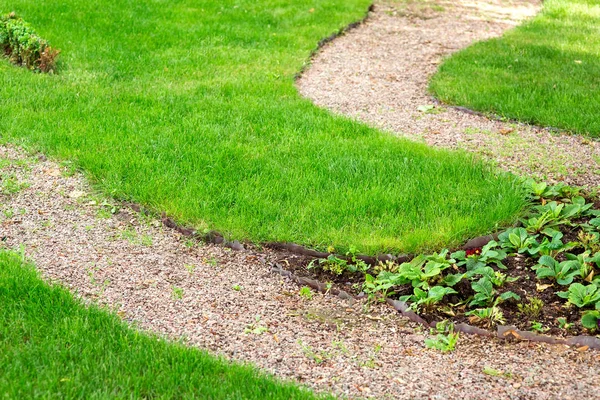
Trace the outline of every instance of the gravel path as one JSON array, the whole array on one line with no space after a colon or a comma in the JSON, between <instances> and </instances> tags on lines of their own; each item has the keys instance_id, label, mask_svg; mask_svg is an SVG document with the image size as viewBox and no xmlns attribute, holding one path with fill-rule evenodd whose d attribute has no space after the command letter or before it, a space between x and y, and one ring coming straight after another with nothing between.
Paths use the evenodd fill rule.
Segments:
<instances>
[{"instance_id":1,"label":"gravel path","mask_svg":"<svg viewBox=\"0 0 600 400\"><path fill-rule=\"evenodd\" d=\"M529 399L595 399L600 385L600 351L581 352L567 347L525 343L508 343L474 337L461 337L456 352L445 354L424 348L424 333L381 303L368 309L361 301L352 305L339 299L314 293L311 300L300 297L298 286L270 272L274 254L252 250L234 251L218 246L193 243L154 219L108 201L89 187L82 176L41 157L30 156L13 148L0 147L0 236L5 246L15 249L22 245L47 279L64 283L84 298L112 306L122 318L144 329L156 331L237 360L249 361L281 377L295 380L318 389L352 397L396 398ZM484 368L496 369L507 375L493 376L484 373ZM268 328L268 332L258 333L260 327Z\"/></svg>"},{"instance_id":2,"label":"gravel path","mask_svg":"<svg viewBox=\"0 0 600 400\"><path fill-rule=\"evenodd\" d=\"M427 92L428 80L444 57L476 41L498 36L524 19L535 15L539 8L539 0L483 0L475 1L463 0L377 1L365 23L325 46L314 58L311 66L296 83L300 93L317 104L342 114L353 117L405 137L437 146L465 149L479 154L503 168L519 174L554 181L564 181L570 184L600 186L600 143L583 137L552 133L548 130L521 124L499 122L443 106L427 109L436 103Z\"/></svg>"}]
</instances>

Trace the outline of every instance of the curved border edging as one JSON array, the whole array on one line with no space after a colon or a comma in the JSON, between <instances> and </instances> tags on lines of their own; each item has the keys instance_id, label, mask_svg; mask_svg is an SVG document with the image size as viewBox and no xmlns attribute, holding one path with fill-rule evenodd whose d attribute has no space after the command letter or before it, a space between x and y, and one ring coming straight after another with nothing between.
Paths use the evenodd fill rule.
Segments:
<instances>
[{"instance_id":1,"label":"curved border edging","mask_svg":"<svg viewBox=\"0 0 600 400\"><path fill-rule=\"evenodd\" d=\"M511 325L499 325L495 333L487 330L464 323L454 325L454 330L458 332L503 340L515 339L547 344L585 347L600 350L600 339L593 336L583 335L566 338L560 338L536 334L528 331L522 331ZM302 286L307 286L321 293L333 295L352 304L363 297L359 296L354 296L346 291L335 288L328 288L327 285L315 279L297 276L290 271L284 269L281 264L273 263L271 272L285 277ZM211 231L205 235L198 234L195 230L180 226L171 219L163 215L161 220L164 225L180 233L184 236L196 238L215 244L221 244L234 250L243 250L244 246L237 241L231 242L226 241L222 235L215 231ZM428 322L409 308L408 304L401 301L387 298L385 302L404 317L428 329L435 327L438 321ZM285 250L294 253L319 258L327 257L332 254L319 252L295 244L285 243L271 243L266 245L274 249ZM483 246L491 240L497 239L497 234L473 238L461 248L466 249ZM380 261L393 259L398 261L404 256L406 261L411 259L410 255L403 255L396 257L389 255L383 255L384 259L368 256L359 256L364 260L370 259ZM132 203L126 203L133 211L149 214L140 205Z\"/></svg>"}]
</instances>

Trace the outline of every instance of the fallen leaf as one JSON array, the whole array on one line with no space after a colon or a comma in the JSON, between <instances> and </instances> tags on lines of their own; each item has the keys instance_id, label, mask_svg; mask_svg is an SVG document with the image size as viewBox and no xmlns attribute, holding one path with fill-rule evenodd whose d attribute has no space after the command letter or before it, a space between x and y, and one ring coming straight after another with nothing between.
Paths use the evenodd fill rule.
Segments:
<instances>
[{"instance_id":1,"label":"fallen leaf","mask_svg":"<svg viewBox=\"0 0 600 400\"><path fill-rule=\"evenodd\" d=\"M573 61L577 64L582 64L582 61L580 60L575 60Z\"/></svg>"},{"instance_id":2,"label":"fallen leaf","mask_svg":"<svg viewBox=\"0 0 600 400\"><path fill-rule=\"evenodd\" d=\"M588 276L584 279L586 282L590 282L591 283L594 277L594 270L592 270Z\"/></svg>"},{"instance_id":3,"label":"fallen leaf","mask_svg":"<svg viewBox=\"0 0 600 400\"><path fill-rule=\"evenodd\" d=\"M515 131L515 129L513 128L504 128L497 131L502 135L507 135Z\"/></svg>"},{"instance_id":4,"label":"fallen leaf","mask_svg":"<svg viewBox=\"0 0 600 400\"><path fill-rule=\"evenodd\" d=\"M552 284L537 284L536 282L536 289L538 292L542 292L549 288L553 286Z\"/></svg>"},{"instance_id":5,"label":"fallen leaf","mask_svg":"<svg viewBox=\"0 0 600 400\"><path fill-rule=\"evenodd\" d=\"M274 334L272 335L274 340L278 343L280 342L276 334Z\"/></svg>"},{"instance_id":6,"label":"fallen leaf","mask_svg":"<svg viewBox=\"0 0 600 400\"><path fill-rule=\"evenodd\" d=\"M503 335L505 337L511 335L517 339L521 339L521 337L516 331L511 329L511 330L506 331Z\"/></svg>"},{"instance_id":7,"label":"fallen leaf","mask_svg":"<svg viewBox=\"0 0 600 400\"><path fill-rule=\"evenodd\" d=\"M314 13L315 9L313 8L311 8L311 10L310 8L308 12L310 13Z\"/></svg>"},{"instance_id":8,"label":"fallen leaf","mask_svg":"<svg viewBox=\"0 0 600 400\"><path fill-rule=\"evenodd\" d=\"M582 352L584 352L588 350L589 348L589 346L585 345L587 346L582 346L577 348L577 351Z\"/></svg>"}]
</instances>

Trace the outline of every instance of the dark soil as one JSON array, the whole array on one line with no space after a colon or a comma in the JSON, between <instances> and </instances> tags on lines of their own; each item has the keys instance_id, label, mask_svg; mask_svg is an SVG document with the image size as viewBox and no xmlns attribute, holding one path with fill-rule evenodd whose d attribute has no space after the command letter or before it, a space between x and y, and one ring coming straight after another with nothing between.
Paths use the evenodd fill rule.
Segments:
<instances>
[{"instance_id":1,"label":"dark soil","mask_svg":"<svg viewBox=\"0 0 600 400\"><path fill-rule=\"evenodd\" d=\"M548 287L543 290L538 290L538 285L549 285L548 281L540 282L531 268L536 264L535 260L522 256L509 256L503 262L507 269L501 271L511 277L519 277L517 281L508 283L497 289L499 294L510 290L521 297L521 301L517 302L513 300L502 303L499 307L502 311L507 325L514 325L520 330L532 330L532 322L539 322L544 329L542 333L558 336L568 336L585 334L586 330L580 326L581 312L575 307L564 307L565 300L557 296L555 292L567 289L557 284ZM318 268L306 268L315 259L311 257L288 254L281 252L277 262L285 269L300 277L308 277L325 283L332 282L334 287L357 296L361 294L361 290L364 279L363 274L346 272L339 276ZM419 313L428 322L449 319L457 323L465 322L476 326L465 313L470 310L463 306L452 308L454 315L443 312L444 305L454 304L473 295L474 293L468 280L464 279L453 288L460 294L448 296L447 303L433 310ZM543 306L538 315L528 315L519 311L518 304L528 304L531 298L541 299ZM399 289L393 298L412 293L412 287L408 285ZM574 325L568 330L560 329L558 321L561 317Z\"/></svg>"}]
</instances>

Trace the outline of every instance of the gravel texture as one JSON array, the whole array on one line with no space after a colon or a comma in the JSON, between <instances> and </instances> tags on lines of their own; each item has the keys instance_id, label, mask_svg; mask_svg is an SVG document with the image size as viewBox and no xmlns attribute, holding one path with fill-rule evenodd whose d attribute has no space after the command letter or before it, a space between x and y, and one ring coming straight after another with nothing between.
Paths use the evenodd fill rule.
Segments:
<instances>
[{"instance_id":1,"label":"gravel texture","mask_svg":"<svg viewBox=\"0 0 600 400\"><path fill-rule=\"evenodd\" d=\"M195 243L166 227L160 221L108 200L94 191L81 175L40 156L30 155L11 147L0 147L0 245L15 249L22 246L46 279L64 284L88 301L109 305L125 320L142 329L155 331L237 360L248 361L283 378L292 379L321 391L329 391L354 398L364 397L412 399L416 398L511 399L595 399L600 385L600 352L528 343L505 343L497 340L462 336L455 352L445 354L424 348L425 333L382 303L369 307L363 302L350 303L331 296L314 293L311 300L301 297L297 286L270 271L274 253L252 249L234 251L221 246ZM499 376L486 375L485 368L502 372ZM258 333L261 327L268 328L267 332Z\"/></svg>"},{"instance_id":2,"label":"gravel texture","mask_svg":"<svg viewBox=\"0 0 600 400\"><path fill-rule=\"evenodd\" d=\"M556 133L551 130L522 124L501 122L440 105L428 110L421 106L433 106L437 103L427 92L428 80L444 57L477 41L499 36L507 29L534 15L539 9L539 0L482 0L478 1L458 0L447 1L437 0L391 2L383 0L376 2L374 9L363 24L324 46L315 56L310 67L305 71L297 82L299 92L319 105L366 122L404 137L436 146L464 149L479 154L500 167L518 174L550 181L562 181L571 184L595 187L600 186L600 142L579 136Z\"/></svg>"}]
</instances>

